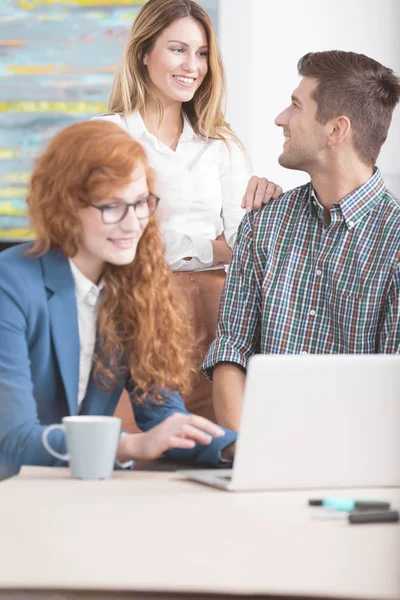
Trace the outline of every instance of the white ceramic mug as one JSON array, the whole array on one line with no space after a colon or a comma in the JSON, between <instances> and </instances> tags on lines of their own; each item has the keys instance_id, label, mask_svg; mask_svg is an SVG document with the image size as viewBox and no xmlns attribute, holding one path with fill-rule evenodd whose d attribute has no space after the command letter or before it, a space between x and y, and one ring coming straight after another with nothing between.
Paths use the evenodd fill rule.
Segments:
<instances>
[{"instance_id":1,"label":"white ceramic mug","mask_svg":"<svg viewBox=\"0 0 400 600\"><path fill-rule=\"evenodd\" d=\"M88 479L105 479L111 476L116 458L121 428L121 419L117 417L103 416L70 416L62 418L62 424L51 425L44 430L42 437L43 445L49 453L60 460L69 461L73 478ZM65 436L68 453L63 455L52 449L47 438L50 432L57 429L63 430Z\"/></svg>"}]
</instances>

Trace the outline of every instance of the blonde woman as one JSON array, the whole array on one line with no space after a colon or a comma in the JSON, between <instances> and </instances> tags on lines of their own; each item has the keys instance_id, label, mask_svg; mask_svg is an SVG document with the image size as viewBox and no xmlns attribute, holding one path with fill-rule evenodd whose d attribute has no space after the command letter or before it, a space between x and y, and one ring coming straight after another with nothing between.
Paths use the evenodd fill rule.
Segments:
<instances>
[{"instance_id":1,"label":"blonde woman","mask_svg":"<svg viewBox=\"0 0 400 600\"><path fill-rule=\"evenodd\" d=\"M100 117L120 125L142 144L157 175L157 194L163 197L163 204L160 208L160 223L168 262L174 274L174 283L186 301L191 320L195 329L200 364L215 334L218 307L225 276L225 266L230 260L238 226L247 208L255 207L281 193L281 188L253 178L244 197L250 175L249 162L242 144L225 120L223 109L225 90L225 75L215 32L206 11L194 0L149 0L136 17L123 59L116 76L109 103L110 114ZM188 407L193 411L213 417L210 385L201 374L193 394L186 401Z\"/></svg>"}]
</instances>

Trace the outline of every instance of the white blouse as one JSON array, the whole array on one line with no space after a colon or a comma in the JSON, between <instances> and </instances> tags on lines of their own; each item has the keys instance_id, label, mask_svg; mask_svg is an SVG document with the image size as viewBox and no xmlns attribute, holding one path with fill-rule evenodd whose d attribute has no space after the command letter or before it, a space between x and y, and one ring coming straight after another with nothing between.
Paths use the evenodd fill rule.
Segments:
<instances>
[{"instance_id":1,"label":"white blouse","mask_svg":"<svg viewBox=\"0 0 400 600\"><path fill-rule=\"evenodd\" d=\"M156 175L156 187L154 191L161 199L159 206L159 223L166 247L166 258L173 271L212 270L213 253L211 241L224 232L229 246L233 248L238 227L245 213L240 205L250 176L250 166L246 155L236 143L231 142L230 151L221 140L204 141L196 135L187 119L185 117L183 130L175 152L147 130L139 111L128 116L110 115L95 118L108 120L119 125L141 143L145 150L150 164ZM189 256L193 258L189 261L182 260Z\"/></svg>"},{"instance_id":2,"label":"white blouse","mask_svg":"<svg viewBox=\"0 0 400 600\"><path fill-rule=\"evenodd\" d=\"M70 258L69 261L74 281L77 301L78 325L80 346L79 367L78 408L80 406L86 394L90 374L93 363L94 352L96 339L97 320L101 291L104 287L104 283L102 279L98 286L85 277Z\"/></svg>"}]
</instances>

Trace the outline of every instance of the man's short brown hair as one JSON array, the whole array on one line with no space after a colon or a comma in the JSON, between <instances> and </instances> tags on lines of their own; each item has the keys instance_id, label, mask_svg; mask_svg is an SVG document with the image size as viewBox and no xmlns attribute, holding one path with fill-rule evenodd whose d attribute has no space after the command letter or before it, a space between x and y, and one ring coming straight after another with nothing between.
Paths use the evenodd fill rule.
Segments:
<instances>
[{"instance_id":1,"label":"man's short brown hair","mask_svg":"<svg viewBox=\"0 0 400 600\"><path fill-rule=\"evenodd\" d=\"M343 115L348 117L352 123L355 149L365 163L374 165L387 135L394 109L400 98L400 79L388 68L362 54L335 50L305 54L298 63L298 71L300 75L317 79L318 83L313 95L318 106L316 118L319 123L324 124L330 119Z\"/></svg>"}]
</instances>

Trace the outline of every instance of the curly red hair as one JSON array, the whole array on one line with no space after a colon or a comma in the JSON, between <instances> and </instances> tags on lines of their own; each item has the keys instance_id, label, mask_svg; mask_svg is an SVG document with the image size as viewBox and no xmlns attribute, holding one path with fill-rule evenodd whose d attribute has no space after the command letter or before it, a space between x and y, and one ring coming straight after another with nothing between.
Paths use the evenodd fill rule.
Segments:
<instances>
[{"instance_id":1,"label":"curly red hair","mask_svg":"<svg viewBox=\"0 0 400 600\"><path fill-rule=\"evenodd\" d=\"M128 370L139 400L150 394L158 399L163 388L178 389L183 395L190 391L194 374L194 356L188 349L195 347L185 308L173 291L170 271L164 256L156 216L152 216L139 242L135 259L131 264L122 266L107 264L104 272L105 290L99 311L98 324L99 337L102 341L100 355L96 357L95 376L100 386L108 389L115 386L119 369ZM71 125L57 134L36 162L31 178L28 196L29 213L36 240L30 252L41 256L51 248L59 248L70 258L77 253L80 243L80 224L78 214L80 208L128 184L133 170L141 163L145 166L148 190L154 189L154 176L141 145L117 125L102 121L90 121Z\"/></svg>"}]
</instances>

